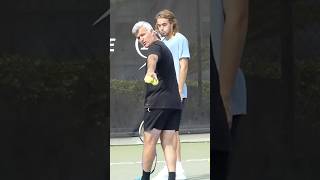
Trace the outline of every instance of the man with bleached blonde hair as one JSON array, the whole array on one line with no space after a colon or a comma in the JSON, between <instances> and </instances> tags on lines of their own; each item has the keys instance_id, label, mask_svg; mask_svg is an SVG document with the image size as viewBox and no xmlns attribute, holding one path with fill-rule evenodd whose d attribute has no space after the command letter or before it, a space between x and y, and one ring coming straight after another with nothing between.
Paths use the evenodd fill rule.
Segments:
<instances>
[{"instance_id":1,"label":"man with bleached blonde hair","mask_svg":"<svg viewBox=\"0 0 320 180\"><path fill-rule=\"evenodd\" d=\"M156 33L148 22L142 21L138 21L132 29L132 33L144 47L148 48L147 53L145 82L146 82L146 92L144 106L145 109L143 118L144 124L144 133L143 162L142 164L143 168L142 176L141 180L150 180L150 175L151 167L156 155L156 145L160 136L161 138L161 142L166 162L168 174L167 180L176 180L176 157L175 134L175 130L179 127L181 115L181 104L173 61L171 53L167 46L159 40ZM147 78L151 78L159 82L155 84L151 84L146 81Z\"/></svg>"}]
</instances>

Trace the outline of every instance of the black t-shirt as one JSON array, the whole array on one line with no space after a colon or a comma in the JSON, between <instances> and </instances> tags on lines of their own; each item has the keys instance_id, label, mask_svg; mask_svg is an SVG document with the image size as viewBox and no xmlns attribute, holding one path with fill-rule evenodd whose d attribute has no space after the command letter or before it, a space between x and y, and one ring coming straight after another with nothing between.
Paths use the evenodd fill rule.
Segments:
<instances>
[{"instance_id":1,"label":"black t-shirt","mask_svg":"<svg viewBox=\"0 0 320 180\"><path fill-rule=\"evenodd\" d=\"M162 41L156 41L148 47L147 56L154 54L158 56L158 59L155 72L159 80L159 84L155 86L150 84L146 84L145 108L166 109L181 109L181 103L176 76L172 54L168 48Z\"/></svg>"}]
</instances>

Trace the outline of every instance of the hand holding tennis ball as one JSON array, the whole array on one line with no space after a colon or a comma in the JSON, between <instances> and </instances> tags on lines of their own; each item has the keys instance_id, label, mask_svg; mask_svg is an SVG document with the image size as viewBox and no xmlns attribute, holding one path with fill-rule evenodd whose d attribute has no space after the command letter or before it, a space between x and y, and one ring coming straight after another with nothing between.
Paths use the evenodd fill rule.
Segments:
<instances>
[{"instance_id":1,"label":"hand holding tennis ball","mask_svg":"<svg viewBox=\"0 0 320 180\"><path fill-rule=\"evenodd\" d=\"M154 86L158 85L159 81L156 77L154 78L149 75L146 75L144 79L145 83L148 83L153 85Z\"/></svg>"}]
</instances>

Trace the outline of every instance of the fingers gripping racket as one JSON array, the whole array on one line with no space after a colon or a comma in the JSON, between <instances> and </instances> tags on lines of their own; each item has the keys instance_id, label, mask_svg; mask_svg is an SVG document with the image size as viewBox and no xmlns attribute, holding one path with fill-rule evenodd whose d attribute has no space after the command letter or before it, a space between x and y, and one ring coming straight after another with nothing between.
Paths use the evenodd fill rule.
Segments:
<instances>
[{"instance_id":1,"label":"fingers gripping racket","mask_svg":"<svg viewBox=\"0 0 320 180\"><path fill-rule=\"evenodd\" d=\"M143 144L144 142L144 122L143 120L140 124L139 129L139 138ZM157 163L157 152L155 152L155 156L152 167L150 173L151 174L155 171Z\"/></svg>"}]
</instances>

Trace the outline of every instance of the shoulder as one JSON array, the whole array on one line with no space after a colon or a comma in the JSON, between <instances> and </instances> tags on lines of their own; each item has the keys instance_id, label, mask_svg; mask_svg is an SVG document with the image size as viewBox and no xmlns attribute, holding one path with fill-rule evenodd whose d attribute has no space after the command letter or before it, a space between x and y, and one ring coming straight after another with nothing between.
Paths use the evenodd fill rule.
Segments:
<instances>
[{"instance_id":1,"label":"shoulder","mask_svg":"<svg viewBox=\"0 0 320 180\"><path fill-rule=\"evenodd\" d=\"M186 41L189 41L187 39L182 33L178 32L175 34L175 36L178 40L179 39Z\"/></svg>"},{"instance_id":2,"label":"shoulder","mask_svg":"<svg viewBox=\"0 0 320 180\"><path fill-rule=\"evenodd\" d=\"M151 54L155 54L159 56L161 54L161 50L163 46L162 45L162 44L157 41L154 42L149 46L147 51L149 55Z\"/></svg>"},{"instance_id":3,"label":"shoulder","mask_svg":"<svg viewBox=\"0 0 320 180\"><path fill-rule=\"evenodd\" d=\"M156 47L163 47L167 45L163 44L165 43L159 40L157 41L154 42L154 44L153 42L151 46Z\"/></svg>"},{"instance_id":4,"label":"shoulder","mask_svg":"<svg viewBox=\"0 0 320 180\"><path fill-rule=\"evenodd\" d=\"M160 41L157 41L153 43L149 46L149 49L148 47L149 52L153 52L159 55L163 53L166 53L166 51L170 52L169 48L166 46L164 42Z\"/></svg>"},{"instance_id":5,"label":"shoulder","mask_svg":"<svg viewBox=\"0 0 320 180\"><path fill-rule=\"evenodd\" d=\"M160 48L164 45L163 42L159 41L156 41L152 43L148 48L149 49L162 49Z\"/></svg>"},{"instance_id":6,"label":"shoulder","mask_svg":"<svg viewBox=\"0 0 320 180\"><path fill-rule=\"evenodd\" d=\"M175 34L175 40L174 41L183 46L188 45L188 41L186 37L182 34L178 32Z\"/></svg>"}]
</instances>

